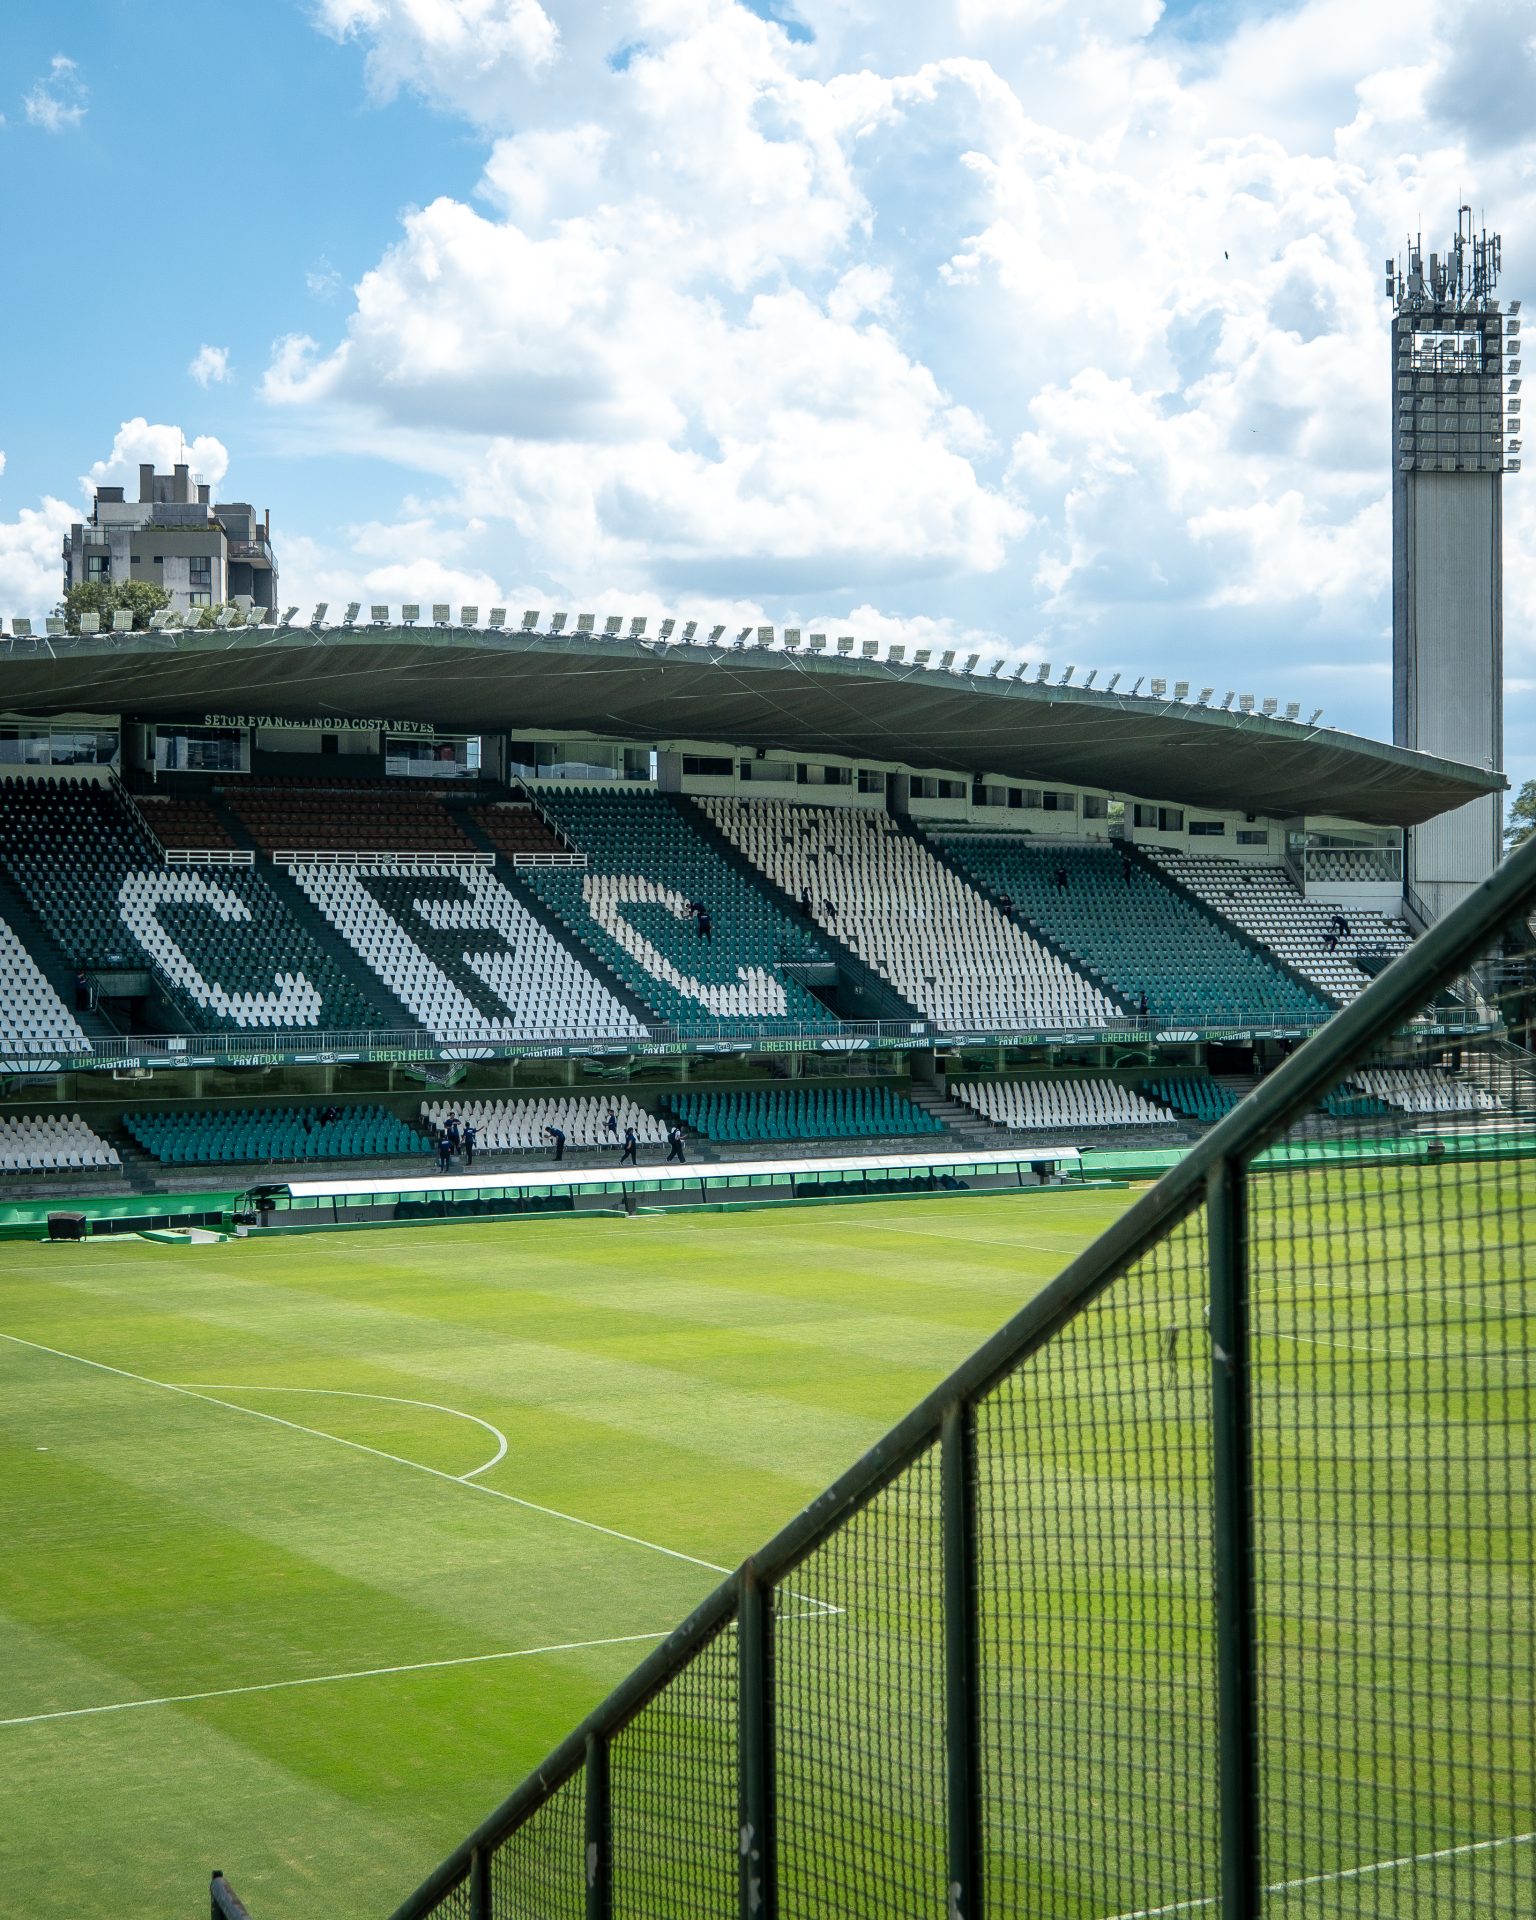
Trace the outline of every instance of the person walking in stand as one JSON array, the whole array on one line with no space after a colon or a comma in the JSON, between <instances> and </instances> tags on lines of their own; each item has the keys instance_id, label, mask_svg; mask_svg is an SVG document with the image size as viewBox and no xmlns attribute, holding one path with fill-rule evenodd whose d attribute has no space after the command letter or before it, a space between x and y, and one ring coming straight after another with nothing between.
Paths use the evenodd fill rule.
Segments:
<instances>
[{"instance_id":1,"label":"person walking in stand","mask_svg":"<svg viewBox=\"0 0 1536 1920\"><path fill-rule=\"evenodd\" d=\"M675 1121L667 1132L668 1149L666 1158L668 1163L681 1163L685 1162L684 1143L684 1136L681 1128Z\"/></svg>"},{"instance_id":2,"label":"person walking in stand","mask_svg":"<svg viewBox=\"0 0 1536 1920\"><path fill-rule=\"evenodd\" d=\"M466 1122L462 1128L461 1139L464 1165L466 1170L472 1168L477 1140L477 1130L473 1123Z\"/></svg>"},{"instance_id":3,"label":"person walking in stand","mask_svg":"<svg viewBox=\"0 0 1536 1920\"><path fill-rule=\"evenodd\" d=\"M445 1122L444 1131L450 1142L453 1151L457 1151L460 1143L461 1127L457 1114L450 1114Z\"/></svg>"},{"instance_id":4,"label":"person walking in stand","mask_svg":"<svg viewBox=\"0 0 1536 1920\"><path fill-rule=\"evenodd\" d=\"M438 1137L437 1148L440 1173L445 1175L450 1172L453 1149L453 1145L445 1129Z\"/></svg>"},{"instance_id":5,"label":"person walking in stand","mask_svg":"<svg viewBox=\"0 0 1536 1920\"><path fill-rule=\"evenodd\" d=\"M605 1143L617 1145L619 1136L618 1118L615 1109L610 1105L606 1111L602 1130L606 1138Z\"/></svg>"},{"instance_id":6,"label":"person walking in stand","mask_svg":"<svg viewBox=\"0 0 1536 1920\"><path fill-rule=\"evenodd\" d=\"M566 1134L560 1126L552 1123L546 1126L543 1130L545 1135L552 1140L554 1148L554 1157L557 1164L562 1161L565 1148Z\"/></svg>"},{"instance_id":7,"label":"person walking in stand","mask_svg":"<svg viewBox=\"0 0 1536 1920\"><path fill-rule=\"evenodd\" d=\"M1014 903L1010 894L1004 893L999 896L998 904L1000 910L1005 917L1012 917L1014 910Z\"/></svg>"},{"instance_id":8,"label":"person walking in stand","mask_svg":"<svg viewBox=\"0 0 1536 1920\"><path fill-rule=\"evenodd\" d=\"M623 1149L621 1156L621 1164L637 1165L638 1136L632 1124L624 1128Z\"/></svg>"},{"instance_id":9,"label":"person walking in stand","mask_svg":"<svg viewBox=\"0 0 1536 1920\"><path fill-rule=\"evenodd\" d=\"M713 925L711 916L707 910L700 910L697 922L697 937L707 942L712 942Z\"/></svg>"}]
</instances>

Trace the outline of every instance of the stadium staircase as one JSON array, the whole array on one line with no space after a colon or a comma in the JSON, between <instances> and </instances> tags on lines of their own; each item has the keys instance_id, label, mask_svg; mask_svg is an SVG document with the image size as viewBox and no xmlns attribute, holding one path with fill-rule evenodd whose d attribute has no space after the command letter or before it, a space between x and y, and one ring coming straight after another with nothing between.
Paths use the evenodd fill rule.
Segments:
<instances>
[{"instance_id":1,"label":"stadium staircase","mask_svg":"<svg viewBox=\"0 0 1536 1920\"><path fill-rule=\"evenodd\" d=\"M932 1087L914 1080L905 1090L911 1102L943 1127L951 1145L957 1150L970 1149L980 1152L992 1152L1018 1148L1018 1136L990 1122L972 1108Z\"/></svg>"},{"instance_id":2,"label":"stadium staircase","mask_svg":"<svg viewBox=\"0 0 1536 1920\"><path fill-rule=\"evenodd\" d=\"M411 1030L420 1027L416 1016L398 999L311 902L286 869L262 854L243 822L217 792L207 797L211 812L230 837L232 846L253 850L261 876L283 907L365 1000L377 1010L377 1024L384 1029Z\"/></svg>"},{"instance_id":3,"label":"stadium staircase","mask_svg":"<svg viewBox=\"0 0 1536 1920\"><path fill-rule=\"evenodd\" d=\"M588 856L588 869L519 868L523 891L537 894L562 923L562 939L602 958L649 1007L648 1020L790 1031L806 1028L835 1032L838 1018L780 964L787 945L809 960L828 957L821 943L804 930L799 915L752 868L721 859L715 839L702 833L696 810L651 789L540 787L529 794L542 817L565 841ZM701 900L709 907L715 933L710 941L699 940L690 921L678 918L663 901L615 900L610 910L634 929L682 979L694 979L712 994L740 996L741 1011L723 1011L652 972L603 926L588 905L589 882L608 877L639 877L685 901ZM784 994L782 1011L761 1003L775 984Z\"/></svg>"},{"instance_id":4,"label":"stadium staircase","mask_svg":"<svg viewBox=\"0 0 1536 1920\"><path fill-rule=\"evenodd\" d=\"M23 894L0 864L0 919L7 923L49 985L72 1014L88 1040L117 1038L119 1030L102 1012L75 1008L74 969Z\"/></svg>"},{"instance_id":5,"label":"stadium staircase","mask_svg":"<svg viewBox=\"0 0 1536 1920\"><path fill-rule=\"evenodd\" d=\"M1088 956L1075 951L1053 931L1044 919L1022 910L1015 894L1011 918L1040 945L1056 956L1065 966L1089 979L1106 997L1130 1015L1135 1004L1122 986ZM934 858L954 872L960 880L1000 909L1005 890L971 867L946 840L941 830L926 831L908 816L891 815L896 826L923 845Z\"/></svg>"},{"instance_id":6,"label":"stadium staircase","mask_svg":"<svg viewBox=\"0 0 1536 1920\"><path fill-rule=\"evenodd\" d=\"M627 979L616 971L605 953L583 939L533 887L524 882L528 869L517 868L489 836L474 811L467 806L454 817L477 850L494 856L496 878L526 911L561 946L574 953L583 967L644 1027L656 1022L657 1012L633 988ZM544 818L535 804L534 811Z\"/></svg>"}]
</instances>

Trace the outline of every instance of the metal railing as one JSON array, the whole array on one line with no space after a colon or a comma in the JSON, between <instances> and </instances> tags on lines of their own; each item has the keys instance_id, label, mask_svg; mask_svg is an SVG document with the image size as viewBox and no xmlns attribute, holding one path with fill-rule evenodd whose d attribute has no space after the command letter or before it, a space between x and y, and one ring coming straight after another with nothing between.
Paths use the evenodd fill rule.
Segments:
<instances>
[{"instance_id":1,"label":"metal railing","mask_svg":"<svg viewBox=\"0 0 1536 1920\"><path fill-rule=\"evenodd\" d=\"M464 849L442 852L386 850L299 850L280 848L272 851L271 858L275 865L389 866L411 870L451 867L489 868L495 865L495 856L489 853Z\"/></svg>"},{"instance_id":2,"label":"metal railing","mask_svg":"<svg viewBox=\"0 0 1536 1920\"><path fill-rule=\"evenodd\" d=\"M207 848L167 847L163 849L163 863L169 867L196 867L209 866L235 868L253 866L255 857L252 850L226 847Z\"/></svg>"},{"instance_id":3,"label":"metal railing","mask_svg":"<svg viewBox=\"0 0 1536 1920\"><path fill-rule=\"evenodd\" d=\"M1527 1075L1500 1082L1503 1133L1447 1138L1315 1142L1300 1127L1357 1062L1407 1030L1536 893L1535 842L1341 1012L847 1472L712 1592L396 1910L394 1920L662 1914L1003 1917L1466 1913L1524 1920L1536 1870L1536 1489L1530 1419L1536 1388L1530 1301L1536 1230L1526 1158L1536 1153Z\"/></svg>"}]
</instances>

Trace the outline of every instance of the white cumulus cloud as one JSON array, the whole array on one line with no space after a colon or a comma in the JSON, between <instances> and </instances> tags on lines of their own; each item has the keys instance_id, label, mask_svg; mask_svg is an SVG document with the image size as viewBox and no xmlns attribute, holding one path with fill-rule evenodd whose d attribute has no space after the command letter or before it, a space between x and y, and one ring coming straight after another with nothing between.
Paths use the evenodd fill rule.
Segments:
<instances>
[{"instance_id":1,"label":"white cumulus cloud","mask_svg":"<svg viewBox=\"0 0 1536 1920\"><path fill-rule=\"evenodd\" d=\"M188 366L188 375L203 388L226 381L229 376L229 352L227 348L203 344Z\"/></svg>"},{"instance_id":2,"label":"white cumulus cloud","mask_svg":"<svg viewBox=\"0 0 1536 1920\"><path fill-rule=\"evenodd\" d=\"M77 127L84 119L88 105L88 89L80 77L77 62L62 53L53 56L46 74L37 80L24 98L23 106L27 122L50 134L58 134Z\"/></svg>"},{"instance_id":3,"label":"white cumulus cloud","mask_svg":"<svg viewBox=\"0 0 1536 1920\"><path fill-rule=\"evenodd\" d=\"M229 454L222 442L212 435L200 435L188 440L179 425L149 422L144 416L121 422L107 458L93 463L88 473L81 478L82 488L89 490L103 484L121 484L129 489L129 498L135 498L141 463L152 463L159 473L169 472L178 463L187 462L195 479L217 489L228 471Z\"/></svg>"}]
</instances>

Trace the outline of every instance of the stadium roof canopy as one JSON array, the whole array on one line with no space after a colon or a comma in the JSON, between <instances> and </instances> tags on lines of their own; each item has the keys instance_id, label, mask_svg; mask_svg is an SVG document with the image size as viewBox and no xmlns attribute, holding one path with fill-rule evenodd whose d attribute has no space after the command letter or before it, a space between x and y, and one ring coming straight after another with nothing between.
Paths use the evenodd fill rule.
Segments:
<instances>
[{"instance_id":1,"label":"stadium roof canopy","mask_svg":"<svg viewBox=\"0 0 1536 1920\"><path fill-rule=\"evenodd\" d=\"M1412 826L1506 784L1499 774L1307 724L1165 700L778 647L658 643L628 636L378 625L320 628L293 626L54 639L0 656L0 704L12 712L122 712L152 720L202 721L208 713L304 719L408 718L458 732L548 730L644 743L689 740L808 756L831 755L1049 784L1081 785L1189 806L1281 816L1324 813L1381 826Z\"/></svg>"}]
</instances>

